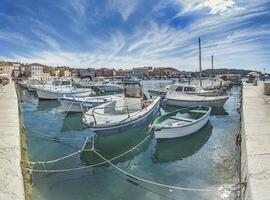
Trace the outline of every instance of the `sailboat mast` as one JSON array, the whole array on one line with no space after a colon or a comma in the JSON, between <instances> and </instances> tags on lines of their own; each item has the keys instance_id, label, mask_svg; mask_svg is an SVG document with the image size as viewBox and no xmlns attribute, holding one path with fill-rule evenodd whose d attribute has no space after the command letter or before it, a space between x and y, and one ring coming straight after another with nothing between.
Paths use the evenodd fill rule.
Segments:
<instances>
[{"instance_id":1,"label":"sailboat mast","mask_svg":"<svg viewBox=\"0 0 270 200\"><path fill-rule=\"evenodd\" d=\"M202 73L201 58L201 41L199 36L199 76L200 86L202 86Z\"/></svg>"},{"instance_id":2,"label":"sailboat mast","mask_svg":"<svg viewBox=\"0 0 270 200\"><path fill-rule=\"evenodd\" d=\"M212 86L213 84L214 73L213 68L213 55L211 56L212 70L211 71L212 75L211 80L212 78Z\"/></svg>"}]
</instances>

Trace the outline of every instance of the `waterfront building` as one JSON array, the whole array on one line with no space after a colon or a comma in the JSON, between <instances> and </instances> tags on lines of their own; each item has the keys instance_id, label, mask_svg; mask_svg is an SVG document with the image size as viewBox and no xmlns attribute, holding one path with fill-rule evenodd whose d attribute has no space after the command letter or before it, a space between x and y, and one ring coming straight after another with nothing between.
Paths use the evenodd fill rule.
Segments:
<instances>
[{"instance_id":1,"label":"waterfront building","mask_svg":"<svg viewBox=\"0 0 270 200\"><path fill-rule=\"evenodd\" d=\"M45 72L43 71L45 67L45 66L38 63L32 63L34 64L25 65L25 69L24 73L25 77L27 77L33 80L40 80L40 81L49 79L50 77L51 76L47 73L43 73Z\"/></svg>"},{"instance_id":2,"label":"waterfront building","mask_svg":"<svg viewBox=\"0 0 270 200\"><path fill-rule=\"evenodd\" d=\"M116 76L116 71L115 69L101 68L100 69L96 69L95 72L95 76L98 77L112 77Z\"/></svg>"},{"instance_id":3,"label":"waterfront building","mask_svg":"<svg viewBox=\"0 0 270 200\"><path fill-rule=\"evenodd\" d=\"M152 70L153 72L153 67L151 66L146 66L142 67L135 67L133 68L133 72L136 74L143 74L143 77L145 77L149 78L149 75Z\"/></svg>"},{"instance_id":4,"label":"waterfront building","mask_svg":"<svg viewBox=\"0 0 270 200\"><path fill-rule=\"evenodd\" d=\"M61 68L60 69L60 77L70 77L71 75L71 70L69 68L65 67Z\"/></svg>"},{"instance_id":5,"label":"waterfront building","mask_svg":"<svg viewBox=\"0 0 270 200\"><path fill-rule=\"evenodd\" d=\"M15 62L6 62L2 61L1 63L0 61L0 74L6 74L10 76L13 74L13 70L19 70L20 64L21 63Z\"/></svg>"},{"instance_id":6,"label":"waterfront building","mask_svg":"<svg viewBox=\"0 0 270 200\"><path fill-rule=\"evenodd\" d=\"M51 76L59 78L60 76L60 69L58 68L51 68L50 70L50 74Z\"/></svg>"}]
</instances>

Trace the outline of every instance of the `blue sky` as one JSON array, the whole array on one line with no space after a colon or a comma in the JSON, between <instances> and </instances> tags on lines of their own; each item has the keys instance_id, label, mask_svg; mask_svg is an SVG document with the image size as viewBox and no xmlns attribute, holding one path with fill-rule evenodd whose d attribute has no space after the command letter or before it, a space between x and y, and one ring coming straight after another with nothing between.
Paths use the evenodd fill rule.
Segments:
<instances>
[{"instance_id":1,"label":"blue sky","mask_svg":"<svg viewBox=\"0 0 270 200\"><path fill-rule=\"evenodd\" d=\"M101 67L130 68L136 66L170 66L185 70L195 71L198 66L198 37L202 38L202 62L204 68L210 68L211 53L215 55L215 67L244 68L263 70L264 66L269 72L270 68L270 1L259 0L164 0L44 0L0 0L0 59L27 62L38 62L50 65L67 65L75 67Z\"/></svg>"}]
</instances>

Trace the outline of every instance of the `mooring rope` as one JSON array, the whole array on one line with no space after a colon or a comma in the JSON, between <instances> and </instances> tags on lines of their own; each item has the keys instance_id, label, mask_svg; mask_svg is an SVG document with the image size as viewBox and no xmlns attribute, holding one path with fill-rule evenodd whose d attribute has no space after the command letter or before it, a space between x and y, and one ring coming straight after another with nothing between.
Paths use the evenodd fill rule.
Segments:
<instances>
[{"instance_id":1,"label":"mooring rope","mask_svg":"<svg viewBox=\"0 0 270 200\"><path fill-rule=\"evenodd\" d=\"M130 177L136 180L150 184L155 185L162 187L173 189L180 190L192 191L205 192L216 192L219 190L207 189L191 188L183 187L168 185L144 179L129 173L123 170L117 166L113 164L110 160L107 159L99 153L94 149L93 150L94 154L95 153L101 158L113 167L119 171L123 173L129 177Z\"/></svg>"},{"instance_id":2,"label":"mooring rope","mask_svg":"<svg viewBox=\"0 0 270 200\"><path fill-rule=\"evenodd\" d=\"M58 162L65 159L73 156L78 154L82 152L81 150L74 152L70 154L56 159L47 161L26 161L22 160L22 162L26 162L33 165L38 164L49 164Z\"/></svg>"},{"instance_id":3,"label":"mooring rope","mask_svg":"<svg viewBox=\"0 0 270 200\"><path fill-rule=\"evenodd\" d=\"M26 167L23 167L23 169L31 172L48 173L64 172L80 170L95 167L101 165L106 164L106 161L104 161L91 165L73 168L59 169L46 169L46 170L30 168L29 165L26 165ZM147 137L146 137L136 145L128 150L129 151L124 152L121 154L115 157L110 159L110 161L113 161L119 158L124 156L130 152L135 151L133 150L138 150L138 147L142 145L145 142L151 137L151 134L149 134L151 130L150 128L150 130L148 133ZM52 163L53 161L57 162L66 158L76 155L80 151L80 152L93 151L93 147L92 149L88 149L80 150L71 154L68 155L51 161L40 161L34 162L22 161L22 162L27 164L44 163Z\"/></svg>"}]
</instances>

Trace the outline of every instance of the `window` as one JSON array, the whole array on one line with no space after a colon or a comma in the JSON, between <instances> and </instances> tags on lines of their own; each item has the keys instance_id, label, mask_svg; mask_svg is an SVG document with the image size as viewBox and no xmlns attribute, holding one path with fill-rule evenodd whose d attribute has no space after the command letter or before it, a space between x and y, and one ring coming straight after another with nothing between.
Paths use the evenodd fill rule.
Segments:
<instances>
[{"instance_id":1,"label":"window","mask_svg":"<svg viewBox=\"0 0 270 200\"><path fill-rule=\"evenodd\" d=\"M175 90L181 92L182 92L182 87L179 87Z\"/></svg>"},{"instance_id":2,"label":"window","mask_svg":"<svg viewBox=\"0 0 270 200\"><path fill-rule=\"evenodd\" d=\"M193 91L195 91L195 88L193 87L186 87L185 86L184 91L188 92Z\"/></svg>"}]
</instances>

